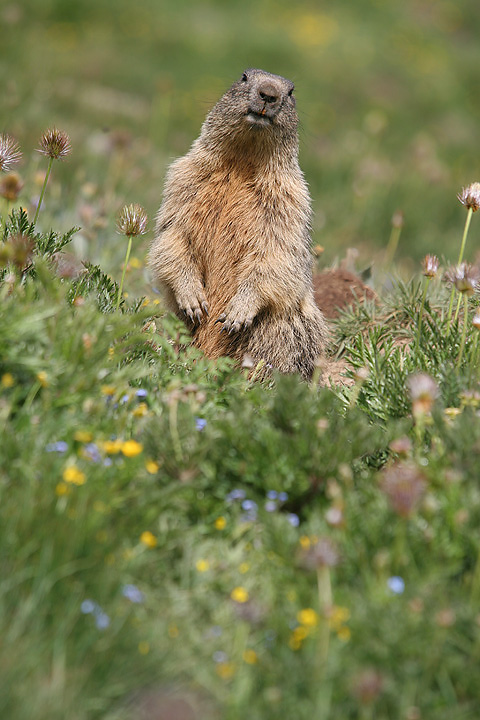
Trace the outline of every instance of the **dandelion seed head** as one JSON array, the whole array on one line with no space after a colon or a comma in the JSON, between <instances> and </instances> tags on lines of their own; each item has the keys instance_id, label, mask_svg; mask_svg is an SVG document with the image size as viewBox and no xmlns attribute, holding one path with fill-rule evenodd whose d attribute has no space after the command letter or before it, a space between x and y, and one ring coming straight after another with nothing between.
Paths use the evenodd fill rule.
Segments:
<instances>
[{"instance_id":1,"label":"dandelion seed head","mask_svg":"<svg viewBox=\"0 0 480 720\"><path fill-rule=\"evenodd\" d=\"M480 208L480 182L475 182L463 188L461 192L457 196L458 200L468 209L470 209L474 212Z\"/></svg>"},{"instance_id":2,"label":"dandelion seed head","mask_svg":"<svg viewBox=\"0 0 480 720\"><path fill-rule=\"evenodd\" d=\"M0 170L5 172L9 171L12 165L20 161L22 154L17 143L16 142L13 137L3 132L0 136Z\"/></svg>"},{"instance_id":3,"label":"dandelion seed head","mask_svg":"<svg viewBox=\"0 0 480 720\"><path fill-rule=\"evenodd\" d=\"M47 130L40 139L38 151L42 154L53 159L63 159L70 153L71 149L70 138L66 132L59 130L55 127L54 127Z\"/></svg>"},{"instance_id":4,"label":"dandelion seed head","mask_svg":"<svg viewBox=\"0 0 480 720\"><path fill-rule=\"evenodd\" d=\"M118 218L116 226L118 233L125 235L128 237L134 237L145 234L147 231L148 218L146 212L137 202L123 207Z\"/></svg>"}]
</instances>

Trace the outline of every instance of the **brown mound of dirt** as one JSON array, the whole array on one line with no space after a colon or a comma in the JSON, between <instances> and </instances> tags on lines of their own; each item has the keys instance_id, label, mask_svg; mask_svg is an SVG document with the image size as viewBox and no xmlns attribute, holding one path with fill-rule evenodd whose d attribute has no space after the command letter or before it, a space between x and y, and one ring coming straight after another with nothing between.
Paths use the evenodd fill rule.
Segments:
<instances>
[{"instance_id":1,"label":"brown mound of dirt","mask_svg":"<svg viewBox=\"0 0 480 720\"><path fill-rule=\"evenodd\" d=\"M376 294L372 289L363 283L359 277L353 273L342 268L325 270L320 273L316 273L313 278L314 286L315 301L326 317L332 319L337 317L340 310L357 301L363 302L366 299L376 299Z\"/></svg>"}]
</instances>

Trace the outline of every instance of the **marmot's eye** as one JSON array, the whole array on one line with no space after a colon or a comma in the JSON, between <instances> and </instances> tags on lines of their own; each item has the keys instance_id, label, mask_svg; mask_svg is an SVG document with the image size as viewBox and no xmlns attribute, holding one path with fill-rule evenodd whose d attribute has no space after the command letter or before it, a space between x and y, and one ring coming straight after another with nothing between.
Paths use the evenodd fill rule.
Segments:
<instances>
[{"instance_id":1,"label":"marmot's eye","mask_svg":"<svg viewBox=\"0 0 480 720\"><path fill-rule=\"evenodd\" d=\"M247 74L244 72L241 79L242 82L246 82L248 79Z\"/></svg>"},{"instance_id":2,"label":"marmot's eye","mask_svg":"<svg viewBox=\"0 0 480 720\"><path fill-rule=\"evenodd\" d=\"M288 96L291 97L293 93L294 89L294 87L292 87L288 92Z\"/></svg>"}]
</instances>

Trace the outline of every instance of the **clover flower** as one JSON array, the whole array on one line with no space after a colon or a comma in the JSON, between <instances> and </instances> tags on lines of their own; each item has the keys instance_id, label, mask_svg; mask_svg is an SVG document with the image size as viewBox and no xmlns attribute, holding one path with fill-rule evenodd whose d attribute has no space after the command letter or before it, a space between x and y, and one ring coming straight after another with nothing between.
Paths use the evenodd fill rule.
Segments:
<instances>
[{"instance_id":1,"label":"clover flower","mask_svg":"<svg viewBox=\"0 0 480 720\"><path fill-rule=\"evenodd\" d=\"M475 182L463 188L461 192L457 196L458 200L468 209L470 209L474 212L480 208L480 182Z\"/></svg>"},{"instance_id":2,"label":"clover flower","mask_svg":"<svg viewBox=\"0 0 480 720\"><path fill-rule=\"evenodd\" d=\"M423 474L413 464L406 462L398 462L385 468L382 474L381 487L387 498L394 512L404 518L409 517L417 507L425 492L426 488L426 482Z\"/></svg>"},{"instance_id":3,"label":"clover flower","mask_svg":"<svg viewBox=\"0 0 480 720\"><path fill-rule=\"evenodd\" d=\"M14 138L6 133L2 133L0 136L0 171L8 172L12 165L20 161L22 154Z\"/></svg>"},{"instance_id":4,"label":"clover flower","mask_svg":"<svg viewBox=\"0 0 480 720\"><path fill-rule=\"evenodd\" d=\"M46 130L40 139L39 144L38 152L52 159L62 159L68 155L71 151L70 138L66 132L59 130L55 127Z\"/></svg>"}]
</instances>

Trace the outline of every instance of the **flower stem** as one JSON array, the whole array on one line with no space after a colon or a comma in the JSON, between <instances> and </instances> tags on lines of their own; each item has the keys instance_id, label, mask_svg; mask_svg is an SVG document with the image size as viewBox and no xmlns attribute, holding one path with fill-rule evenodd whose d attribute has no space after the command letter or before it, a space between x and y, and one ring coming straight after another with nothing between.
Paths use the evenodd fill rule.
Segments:
<instances>
[{"instance_id":1,"label":"flower stem","mask_svg":"<svg viewBox=\"0 0 480 720\"><path fill-rule=\"evenodd\" d=\"M128 243L126 255L123 268L121 280L118 292L117 301L116 305L115 310L118 311L122 295L123 288L126 270L128 263L130 255L132 244L132 236L128 236Z\"/></svg>"},{"instance_id":2,"label":"flower stem","mask_svg":"<svg viewBox=\"0 0 480 720\"><path fill-rule=\"evenodd\" d=\"M473 208L468 208L462 239L461 246L457 263L458 266L462 262L468 233L471 220L473 212ZM448 317L449 323L448 327L450 328L451 324L451 314L452 310L455 291L455 286L452 287L448 311ZM457 315L458 313L458 307L457 309Z\"/></svg>"},{"instance_id":3,"label":"flower stem","mask_svg":"<svg viewBox=\"0 0 480 720\"><path fill-rule=\"evenodd\" d=\"M49 177L51 170L54 158L50 157L48 166L43 184L38 204L36 210L33 223L36 224L44 196Z\"/></svg>"},{"instance_id":4,"label":"flower stem","mask_svg":"<svg viewBox=\"0 0 480 720\"><path fill-rule=\"evenodd\" d=\"M468 296L465 292L464 303L464 311L463 328L459 355L457 360L456 369L459 369L463 354L466 339L466 335L468 316Z\"/></svg>"},{"instance_id":5,"label":"flower stem","mask_svg":"<svg viewBox=\"0 0 480 720\"><path fill-rule=\"evenodd\" d=\"M419 315L418 325L417 338L416 348L418 351L421 337L422 323L423 313L429 282L431 278L427 276L426 280L420 308Z\"/></svg>"}]
</instances>

